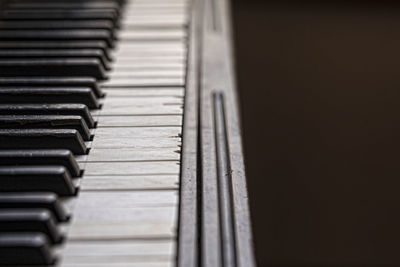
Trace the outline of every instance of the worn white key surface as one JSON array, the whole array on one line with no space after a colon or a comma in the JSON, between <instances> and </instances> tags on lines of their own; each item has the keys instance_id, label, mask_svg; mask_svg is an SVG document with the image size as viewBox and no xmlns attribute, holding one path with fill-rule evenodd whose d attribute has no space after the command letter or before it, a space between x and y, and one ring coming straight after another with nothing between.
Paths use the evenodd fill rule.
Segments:
<instances>
[{"instance_id":1,"label":"worn white key surface","mask_svg":"<svg viewBox=\"0 0 400 267\"><path fill-rule=\"evenodd\" d=\"M176 126L180 126L182 122L182 116L178 115L164 115L166 116L158 115L152 116L102 116L99 118L99 122L102 127L130 127L134 126L139 127L151 127Z\"/></svg>"},{"instance_id":2,"label":"worn white key surface","mask_svg":"<svg viewBox=\"0 0 400 267\"><path fill-rule=\"evenodd\" d=\"M144 96L148 97L151 96L171 96L183 98L184 96L184 88L129 88L118 88L113 87L115 88L106 88L103 90L107 95L107 97L129 96L133 96L137 97Z\"/></svg>"},{"instance_id":3,"label":"worn white key surface","mask_svg":"<svg viewBox=\"0 0 400 267\"><path fill-rule=\"evenodd\" d=\"M141 148L137 149L129 148L105 149L97 148L90 152L90 156L84 155L77 157L78 162L130 162L167 161L171 161L180 162L180 150L175 150L175 148L156 148L158 149L150 148Z\"/></svg>"},{"instance_id":4,"label":"worn white key surface","mask_svg":"<svg viewBox=\"0 0 400 267\"><path fill-rule=\"evenodd\" d=\"M175 175L159 175L121 176L114 176L91 176L85 177L85 183L82 184L81 189L87 191L114 190L155 190L153 189L162 190L172 189L174 190L179 188L179 178Z\"/></svg>"},{"instance_id":5,"label":"worn white key surface","mask_svg":"<svg viewBox=\"0 0 400 267\"><path fill-rule=\"evenodd\" d=\"M98 127L94 130L95 138L90 144L91 149L90 154L76 157L79 163L85 169L83 178L79 180L80 188L78 197L66 200L65 205L73 212L72 222L62 227L67 233L67 242L58 249L61 259L59 265L65 267L169 267L175 265L178 209L181 138L185 84L187 37L187 14L188 0L128 0L123 12L117 47L112 54L115 59L112 70L109 74L110 79L101 84L106 95L102 101L103 109L91 111L98 121Z\"/></svg>"},{"instance_id":6,"label":"worn white key surface","mask_svg":"<svg viewBox=\"0 0 400 267\"><path fill-rule=\"evenodd\" d=\"M164 138L156 137L154 138L135 138L123 139L119 138L95 139L92 144L95 148L110 148L114 149L125 148L150 148L154 149L163 148L173 148L180 149L181 143L181 137L173 138Z\"/></svg>"}]
</instances>

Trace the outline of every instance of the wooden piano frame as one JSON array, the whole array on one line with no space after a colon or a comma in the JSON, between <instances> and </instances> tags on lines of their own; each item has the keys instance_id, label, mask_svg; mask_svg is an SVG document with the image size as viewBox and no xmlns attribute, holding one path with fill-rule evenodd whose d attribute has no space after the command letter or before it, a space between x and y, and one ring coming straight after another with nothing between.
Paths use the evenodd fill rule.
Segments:
<instances>
[{"instance_id":1,"label":"wooden piano frame","mask_svg":"<svg viewBox=\"0 0 400 267\"><path fill-rule=\"evenodd\" d=\"M228 0L193 0L190 7L188 63L185 100L181 176L178 254L178 267L210 266L231 266L250 267L255 266L245 173L243 157L239 112L235 82L233 52L232 46L230 8Z\"/></svg>"}]
</instances>

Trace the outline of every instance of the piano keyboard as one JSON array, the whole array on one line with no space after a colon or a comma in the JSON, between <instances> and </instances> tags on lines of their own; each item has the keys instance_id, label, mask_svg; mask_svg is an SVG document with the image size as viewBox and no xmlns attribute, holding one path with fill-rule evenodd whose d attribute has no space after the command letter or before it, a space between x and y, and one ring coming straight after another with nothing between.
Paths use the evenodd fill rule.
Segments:
<instances>
[{"instance_id":1,"label":"piano keyboard","mask_svg":"<svg viewBox=\"0 0 400 267\"><path fill-rule=\"evenodd\" d=\"M254 267L254 261L241 138L238 102L235 87L230 28L229 0L0 0L0 266L114 267Z\"/></svg>"},{"instance_id":2,"label":"piano keyboard","mask_svg":"<svg viewBox=\"0 0 400 267\"><path fill-rule=\"evenodd\" d=\"M0 265L52 265L68 267L92 266L149 267L174 266L176 262L176 243L177 235L182 125L185 90L188 25L188 0L71 0L13 0L4 2L0 14L0 240Z\"/></svg>"}]
</instances>

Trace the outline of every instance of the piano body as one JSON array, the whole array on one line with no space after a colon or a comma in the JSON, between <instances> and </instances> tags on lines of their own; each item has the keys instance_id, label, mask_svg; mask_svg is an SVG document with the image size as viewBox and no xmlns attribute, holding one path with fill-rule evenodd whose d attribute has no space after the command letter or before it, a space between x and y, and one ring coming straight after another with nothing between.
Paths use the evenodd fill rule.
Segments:
<instances>
[{"instance_id":1,"label":"piano body","mask_svg":"<svg viewBox=\"0 0 400 267\"><path fill-rule=\"evenodd\" d=\"M95 266L144 267L175 266L184 267L207 266L254 267L252 243L234 77L231 40L229 1L223 0L1 0L0 16L0 266L48 266L81 267Z\"/></svg>"}]
</instances>

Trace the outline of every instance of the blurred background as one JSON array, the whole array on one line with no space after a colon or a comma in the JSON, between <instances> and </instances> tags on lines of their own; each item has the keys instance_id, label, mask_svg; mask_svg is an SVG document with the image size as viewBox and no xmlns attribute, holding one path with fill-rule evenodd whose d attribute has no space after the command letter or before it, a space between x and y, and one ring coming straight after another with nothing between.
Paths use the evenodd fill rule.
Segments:
<instances>
[{"instance_id":1,"label":"blurred background","mask_svg":"<svg viewBox=\"0 0 400 267\"><path fill-rule=\"evenodd\" d=\"M233 8L237 74L241 101L245 153L256 253L259 266L400 266L400 103L400 5L399 1L303 1L233 0Z\"/></svg>"}]
</instances>

